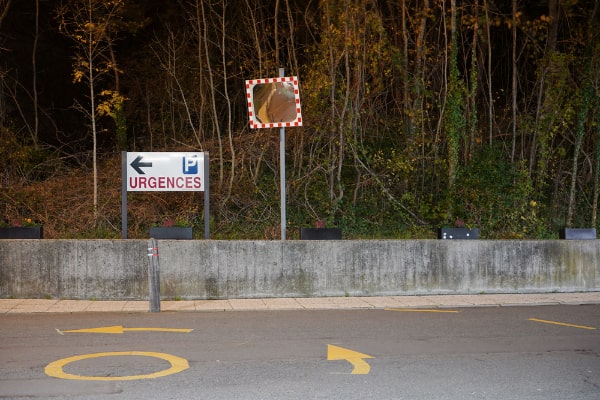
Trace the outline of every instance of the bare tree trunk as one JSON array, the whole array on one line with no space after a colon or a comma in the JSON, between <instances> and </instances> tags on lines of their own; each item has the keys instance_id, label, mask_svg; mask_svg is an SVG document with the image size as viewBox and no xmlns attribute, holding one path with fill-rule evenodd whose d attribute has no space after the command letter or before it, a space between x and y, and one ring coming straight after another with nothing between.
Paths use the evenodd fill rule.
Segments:
<instances>
[{"instance_id":1,"label":"bare tree trunk","mask_svg":"<svg viewBox=\"0 0 600 400\"><path fill-rule=\"evenodd\" d=\"M296 49L296 39L294 35L295 31L294 18L293 19L292 9L289 4L289 0L285 0L287 20L289 28L289 34L287 38L287 44L288 52L289 64L294 72L295 76L298 72L299 68L298 61L297 57L298 53Z\"/></svg>"},{"instance_id":2,"label":"bare tree trunk","mask_svg":"<svg viewBox=\"0 0 600 400\"><path fill-rule=\"evenodd\" d=\"M275 4L274 13L274 32L275 54L275 62L276 68L280 68L281 67L279 59L279 34L278 19L280 4L280 0L276 0Z\"/></svg>"},{"instance_id":3,"label":"bare tree trunk","mask_svg":"<svg viewBox=\"0 0 600 400\"><path fill-rule=\"evenodd\" d=\"M595 227L597 221L598 199L600 195L600 110L597 110L600 106L596 101L595 108L595 112L592 111L594 118L595 138L594 142L595 150L595 156L593 180L594 183L592 205L591 227ZM600 10L600 0L595 0L593 12L591 13L590 26L590 33L593 33L593 28L598 26L598 23L594 23L595 19L593 19ZM597 71L591 71L591 75L593 88L597 94L600 90ZM598 41L598 37L594 37L594 41ZM594 43L591 43L592 48L594 48Z\"/></svg>"},{"instance_id":4,"label":"bare tree trunk","mask_svg":"<svg viewBox=\"0 0 600 400\"><path fill-rule=\"evenodd\" d=\"M427 13L429 9L430 5L430 0L424 0L422 10L420 21L418 34L416 42L416 55L415 59L416 63L415 69L416 73L415 76L417 80L415 81L417 88L419 94L422 84L423 70L424 53L425 45L425 38L427 26Z\"/></svg>"},{"instance_id":5,"label":"bare tree trunk","mask_svg":"<svg viewBox=\"0 0 600 400\"><path fill-rule=\"evenodd\" d=\"M487 75L488 85L488 125L489 145L492 146L493 136L493 126L494 108L493 106L494 102L493 97L492 82L492 48L490 27L489 8L488 0L484 0L486 27L487 54L487 67L488 71Z\"/></svg>"},{"instance_id":6,"label":"bare tree trunk","mask_svg":"<svg viewBox=\"0 0 600 400\"><path fill-rule=\"evenodd\" d=\"M595 114L596 123L595 124L595 150L594 181L593 179L594 184L592 205L591 226L595 228L597 220L598 201L600 194L600 113L598 110Z\"/></svg>"},{"instance_id":7,"label":"bare tree trunk","mask_svg":"<svg viewBox=\"0 0 600 400\"><path fill-rule=\"evenodd\" d=\"M458 174L461 146L464 136L466 121L464 114L465 108L464 104L465 100L465 86L460 77L458 66L458 41L457 34L458 12L456 0L451 0L451 32L449 48L447 91L445 102L446 108L443 115L445 132L447 137L448 183L448 199L451 200L455 193L455 183ZM446 216L447 221L453 220L453 202L448 200L448 206Z\"/></svg>"},{"instance_id":8,"label":"bare tree trunk","mask_svg":"<svg viewBox=\"0 0 600 400\"><path fill-rule=\"evenodd\" d=\"M91 28L92 24L93 12L92 0L89 0L88 5L88 23L90 27L88 27L87 49L88 59L88 78L90 102L90 117L92 130L93 144L93 201L94 225L96 225L98 218L98 179L97 156L97 138L96 115L95 92L95 81L96 77L94 68L95 64L92 56L95 52L94 45L94 36Z\"/></svg>"},{"instance_id":9,"label":"bare tree trunk","mask_svg":"<svg viewBox=\"0 0 600 400\"><path fill-rule=\"evenodd\" d=\"M226 0L223 0L222 5L221 36L222 34L221 46L221 50L223 74L223 94L225 98L227 106L227 129L231 155L231 165L230 178L226 196L224 202L228 200L232 192L236 169L236 154L233 142L232 115L232 110L231 101L229 96L227 80L228 80L226 53L226 29L225 25L226 19Z\"/></svg>"},{"instance_id":10,"label":"bare tree trunk","mask_svg":"<svg viewBox=\"0 0 600 400\"><path fill-rule=\"evenodd\" d=\"M446 1L441 1L441 13L443 36L444 49L443 50L443 62L441 66L442 76L441 89L439 95L440 108L439 111L439 117L436 126L434 143L437 143L441 134L443 126L443 116L445 112L448 95L449 80L448 77L448 68L450 56L449 55L449 45L446 15ZM437 153L437 149L434 149Z\"/></svg>"},{"instance_id":11,"label":"bare tree trunk","mask_svg":"<svg viewBox=\"0 0 600 400\"><path fill-rule=\"evenodd\" d=\"M568 206L566 222L567 228L572 226L576 205L576 186L578 178L578 163L585 130L585 120L587 116L589 108L589 102L591 101L589 83L584 83L583 94L578 115L572 167Z\"/></svg>"},{"instance_id":12,"label":"bare tree trunk","mask_svg":"<svg viewBox=\"0 0 600 400\"><path fill-rule=\"evenodd\" d=\"M196 47L198 68L198 87L197 87L199 102L197 106L199 111L198 113L198 146L202 150L205 142L204 128L205 124L204 119L204 112L206 105L206 97L204 87L204 80L203 57L202 48L203 48L201 35L202 29L200 25L201 21L200 10L198 3L199 0L196 0L195 7L195 28L197 39Z\"/></svg>"},{"instance_id":13,"label":"bare tree trunk","mask_svg":"<svg viewBox=\"0 0 600 400\"><path fill-rule=\"evenodd\" d=\"M35 31L32 52L32 79L33 103L34 125L33 131L34 131L33 137L34 147L37 148L38 146L39 130L39 120L38 101L37 78L37 48L39 36L39 17L40 7L39 0L35 0Z\"/></svg>"},{"instance_id":14,"label":"bare tree trunk","mask_svg":"<svg viewBox=\"0 0 600 400\"><path fill-rule=\"evenodd\" d=\"M545 113L546 79L547 71L551 69L552 60L550 56L554 53L556 49L558 30L558 21L559 17L558 10L558 0L549 0L548 5L548 11L550 22L548 37L544 56L546 60L545 67L540 73L536 107L535 124L531 146L529 161L529 167L530 175L533 175L534 168L538 167L537 180L538 185L542 185L545 175L545 159L548 146L546 138L547 135L546 128L542 129L540 125ZM537 156L539 152L542 156Z\"/></svg>"},{"instance_id":15,"label":"bare tree trunk","mask_svg":"<svg viewBox=\"0 0 600 400\"><path fill-rule=\"evenodd\" d=\"M189 14L192 21L192 28L196 37L196 53L198 72L198 83L197 92L198 98L197 111L198 124L197 122L198 132L196 135L198 145L201 150L205 143L205 137L204 133L205 121L204 115L207 102L205 93L207 92L204 87L204 71L203 67L204 61L204 56L203 51L204 47L203 36L203 30L202 26L203 22L201 7L201 0L196 0L188 2L193 9Z\"/></svg>"},{"instance_id":16,"label":"bare tree trunk","mask_svg":"<svg viewBox=\"0 0 600 400\"><path fill-rule=\"evenodd\" d=\"M186 93L179 77L178 66L178 47L180 43L186 41L169 30L167 33L166 45L162 43L166 40L156 40L156 44L164 54L164 58L160 53L153 49L155 55L159 62L161 68L167 73L170 78L170 86L173 82L176 87L171 92L171 105L181 97L185 111L187 121L198 143L201 144L202 142L199 135L200 128L195 126L192 116L191 105L187 97ZM173 134L177 131L173 125ZM179 95L175 95L176 91ZM173 121L177 119L173 118Z\"/></svg>"},{"instance_id":17,"label":"bare tree trunk","mask_svg":"<svg viewBox=\"0 0 600 400\"><path fill-rule=\"evenodd\" d=\"M1 26L3 21L8 14L12 0L0 0L0 28Z\"/></svg>"},{"instance_id":18,"label":"bare tree trunk","mask_svg":"<svg viewBox=\"0 0 600 400\"><path fill-rule=\"evenodd\" d=\"M578 161L586 129L586 122L594 95L592 84L592 66L593 62L592 58L594 49L594 36L593 23L598 6L598 1L595 1L594 11L590 17L587 30L588 32L584 60L584 70L582 75L580 103L577 119L576 135L575 140L569 197L566 226L571 228L576 207L576 186L578 178Z\"/></svg>"},{"instance_id":19,"label":"bare tree trunk","mask_svg":"<svg viewBox=\"0 0 600 400\"><path fill-rule=\"evenodd\" d=\"M429 0L424 0L420 20L419 29L416 42L416 65L414 71L415 98L412 103L412 113L416 115L412 118L415 118L417 114L421 115L420 121L421 125L421 129L420 129L422 137L421 142L421 168L423 172L425 171L427 166L425 154L426 154L426 142L425 137L426 133L424 127L422 126L424 122L423 97L423 90L425 79L425 74L423 66L424 56L425 39L427 24L427 14L426 12L430 6ZM427 178L425 173L421 173L421 187L425 187Z\"/></svg>"},{"instance_id":20,"label":"bare tree trunk","mask_svg":"<svg viewBox=\"0 0 600 400\"><path fill-rule=\"evenodd\" d=\"M451 19L450 24L451 28L450 41L450 57L448 62L450 73L447 85L447 93L450 98L450 105L448 108L449 118L454 118L456 104L453 99L456 95L458 79L457 52L457 17L456 0L451 0ZM448 184L450 191L452 191L456 177L458 164L460 140L457 137L459 133L454 121L449 121L446 128L448 135L448 157L449 161L448 170Z\"/></svg>"},{"instance_id":21,"label":"bare tree trunk","mask_svg":"<svg viewBox=\"0 0 600 400\"><path fill-rule=\"evenodd\" d=\"M530 176L532 175L536 164L537 155L538 139L538 132L541 110L542 112L542 105L545 82L544 75L545 77L545 72L541 73L539 88L537 98L536 110L535 121L535 126L533 132L530 155L529 160L529 172Z\"/></svg>"},{"instance_id":22,"label":"bare tree trunk","mask_svg":"<svg viewBox=\"0 0 600 400\"><path fill-rule=\"evenodd\" d=\"M478 43L479 17L479 4L478 0L474 0L474 20L472 41L471 62L471 70L469 76L470 83L468 99L469 107L469 122L468 126L469 142L465 147L465 161L467 161L473 152L475 144L478 118L477 111L477 92L479 75L477 59L478 55L477 50Z\"/></svg>"},{"instance_id":23,"label":"bare tree trunk","mask_svg":"<svg viewBox=\"0 0 600 400\"><path fill-rule=\"evenodd\" d=\"M151 108L150 93L147 81L143 92L144 96L146 111L146 121L149 137L150 151L153 151L153 127L151 115Z\"/></svg>"},{"instance_id":24,"label":"bare tree trunk","mask_svg":"<svg viewBox=\"0 0 600 400\"><path fill-rule=\"evenodd\" d=\"M408 67L409 53L408 42L409 42L406 18L408 10L406 8L406 0L401 0L401 23L403 47L402 70L403 100L403 106L408 108L410 103L409 88L410 90L409 81L409 72ZM404 132L411 134L414 130L414 124L413 122L414 110L410 110L404 119L405 127ZM419 85L415 81L416 86ZM417 53L417 59L419 56Z\"/></svg>"},{"instance_id":25,"label":"bare tree trunk","mask_svg":"<svg viewBox=\"0 0 600 400\"><path fill-rule=\"evenodd\" d=\"M512 77L511 81L512 89L512 139L511 162L514 162L516 150L517 124L516 117L517 119L517 80L518 76L517 61L517 0L512 0L512 51L512 56L511 60L512 66Z\"/></svg>"},{"instance_id":26,"label":"bare tree trunk","mask_svg":"<svg viewBox=\"0 0 600 400\"><path fill-rule=\"evenodd\" d=\"M223 148L220 125L215 96L215 89L210 90L211 96L212 114L214 130L216 136L218 140L219 154L219 185L222 186L224 177L224 161ZM210 50L208 36L209 29L208 26L208 20L205 13L204 2L202 1L202 6L201 6L204 31L203 37L204 41L205 52L209 82L209 87L214 88L214 79L210 59Z\"/></svg>"},{"instance_id":27,"label":"bare tree trunk","mask_svg":"<svg viewBox=\"0 0 600 400\"><path fill-rule=\"evenodd\" d=\"M344 40L343 52L346 83L345 84L346 88L343 103L342 109L339 113L338 138L337 173L336 172L337 190L337 195L334 200L333 205L335 211L338 207L339 203L343 198L344 194L341 177L344 157L346 119L346 115L348 106L351 101L351 93L350 95L352 80L350 65L350 51L348 47L348 40ZM350 32L349 22L349 18L352 18L350 9L349 11L347 2L344 23L345 38L349 38L353 33Z\"/></svg>"},{"instance_id":28,"label":"bare tree trunk","mask_svg":"<svg viewBox=\"0 0 600 400\"><path fill-rule=\"evenodd\" d=\"M257 23L253 8L248 0L246 0L247 9L250 17L251 23L253 29L252 31L254 42L254 47L256 51L258 60L258 76L262 78L263 76L263 59L262 50L260 42L259 31L258 33Z\"/></svg>"},{"instance_id":29,"label":"bare tree trunk","mask_svg":"<svg viewBox=\"0 0 600 400\"><path fill-rule=\"evenodd\" d=\"M81 0L68 3L58 8L60 19L60 29L63 34L77 43L77 56L74 63L74 82L85 82L88 86L89 104L82 106L76 103L79 109L84 113L91 125L93 147L92 151L93 173L93 198L94 226L98 221L98 176L97 153L97 137L98 133L97 124L98 112L96 102L96 86L99 82L100 77L107 75L110 71L107 54L110 49L111 37L110 26L110 22L122 11L123 3L119 1L109 2L104 2L96 0Z\"/></svg>"},{"instance_id":30,"label":"bare tree trunk","mask_svg":"<svg viewBox=\"0 0 600 400\"><path fill-rule=\"evenodd\" d=\"M331 128L333 128L336 114L336 103L335 99L337 89L336 80L336 57L334 56L333 37L332 38L333 32L330 31L332 22L331 21L331 12L329 2L325 0L326 25L326 29L329 30L328 34L330 37L328 42L329 62L329 76L331 81L331 85L329 93L331 120ZM328 173L328 179L330 195L329 197L332 202L335 197L334 190L334 181L335 177L334 172L335 168L333 163L336 157L335 146L335 135L332 131L329 136L329 141L328 150L329 148L328 160L330 165L327 167Z\"/></svg>"}]
</instances>

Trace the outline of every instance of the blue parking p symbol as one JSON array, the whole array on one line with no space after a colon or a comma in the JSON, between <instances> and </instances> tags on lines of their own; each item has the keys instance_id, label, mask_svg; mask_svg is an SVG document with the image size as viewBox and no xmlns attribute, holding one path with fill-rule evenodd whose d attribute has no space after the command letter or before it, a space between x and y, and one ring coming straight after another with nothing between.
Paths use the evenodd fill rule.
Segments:
<instances>
[{"instance_id":1,"label":"blue parking p symbol","mask_svg":"<svg viewBox=\"0 0 600 400\"><path fill-rule=\"evenodd\" d=\"M194 157L183 157L183 174L198 174L198 160L197 156L192 156Z\"/></svg>"}]
</instances>

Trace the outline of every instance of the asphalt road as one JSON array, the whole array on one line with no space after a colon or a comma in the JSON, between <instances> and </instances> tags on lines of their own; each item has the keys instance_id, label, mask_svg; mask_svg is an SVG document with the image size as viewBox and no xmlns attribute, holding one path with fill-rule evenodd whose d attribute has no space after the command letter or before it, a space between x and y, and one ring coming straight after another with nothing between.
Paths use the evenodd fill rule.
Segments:
<instances>
[{"instance_id":1,"label":"asphalt road","mask_svg":"<svg viewBox=\"0 0 600 400\"><path fill-rule=\"evenodd\" d=\"M600 305L562 306L463 308L448 310L370 310L231 312L22 314L0 315L0 398L117 399L425 399L600 399Z\"/></svg>"}]
</instances>

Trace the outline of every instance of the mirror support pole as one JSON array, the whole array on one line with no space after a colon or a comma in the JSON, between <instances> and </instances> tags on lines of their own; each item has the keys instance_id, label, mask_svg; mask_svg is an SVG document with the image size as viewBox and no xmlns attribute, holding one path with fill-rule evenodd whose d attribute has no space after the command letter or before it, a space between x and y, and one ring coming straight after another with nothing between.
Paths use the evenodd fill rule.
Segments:
<instances>
[{"instance_id":1,"label":"mirror support pole","mask_svg":"<svg viewBox=\"0 0 600 400\"><path fill-rule=\"evenodd\" d=\"M281 126L280 131L280 181L281 203L281 240L286 240L286 190L285 161L285 128ZM284 68L279 68L279 77L284 77Z\"/></svg>"}]
</instances>

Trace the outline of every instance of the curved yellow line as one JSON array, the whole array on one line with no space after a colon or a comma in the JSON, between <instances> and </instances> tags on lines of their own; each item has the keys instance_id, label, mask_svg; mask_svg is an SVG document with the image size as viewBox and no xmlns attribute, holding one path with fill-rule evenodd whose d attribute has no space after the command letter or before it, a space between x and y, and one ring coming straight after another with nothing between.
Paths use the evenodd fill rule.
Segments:
<instances>
[{"instance_id":1,"label":"curved yellow line","mask_svg":"<svg viewBox=\"0 0 600 400\"><path fill-rule=\"evenodd\" d=\"M370 365L364 360L360 358L350 358L346 360L352 364L354 368L351 374L369 374L370 370Z\"/></svg>"},{"instance_id":2,"label":"curved yellow line","mask_svg":"<svg viewBox=\"0 0 600 400\"><path fill-rule=\"evenodd\" d=\"M45 373L49 376L63 379L80 380L113 381L120 381L158 378L177 373L185 370L189 368L188 361L180 357L164 353L150 352L131 351L127 352L106 352L80 355L61 359L48 364L45 368ZM87 376L65 373L63 369L67 364L82 360L103 357L109 357L111 356L142 356L158 358L166 361L170 363L171 367L164 370L149 374L141 375L119 376L112 376L108 377L102 376Z\"/></svg>"}]
</instances>

